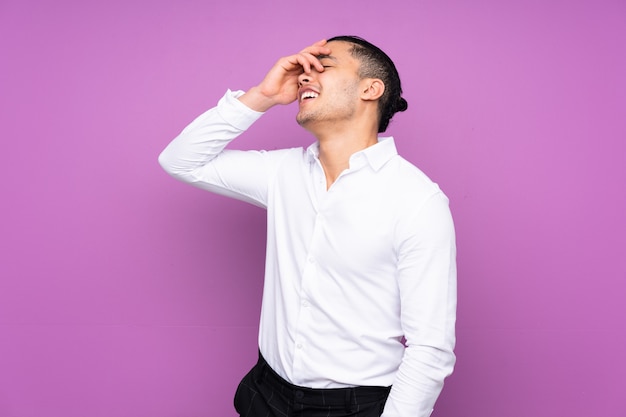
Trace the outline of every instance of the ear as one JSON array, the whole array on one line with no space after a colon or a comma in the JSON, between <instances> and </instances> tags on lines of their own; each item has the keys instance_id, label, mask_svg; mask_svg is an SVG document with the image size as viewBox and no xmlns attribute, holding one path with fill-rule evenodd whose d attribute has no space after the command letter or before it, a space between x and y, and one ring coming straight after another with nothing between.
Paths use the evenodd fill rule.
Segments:
<instances>
[{"instance_id":1,"label":"ear","mask_svg":"<svg viewBox=\"0 0 626 417\"><path fill-rule=\"evenodd\" d=\"M385 90L385 86L382 80L373 78L362 79L361 86L361 99L368 101L378 100L383 94Z\"/></svg>"}]
</instances>

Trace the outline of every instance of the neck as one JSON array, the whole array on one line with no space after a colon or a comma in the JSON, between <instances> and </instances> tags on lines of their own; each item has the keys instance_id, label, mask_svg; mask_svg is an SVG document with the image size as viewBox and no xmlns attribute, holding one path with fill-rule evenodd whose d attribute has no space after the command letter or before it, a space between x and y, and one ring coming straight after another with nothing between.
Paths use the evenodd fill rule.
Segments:
<instances>
[{"instance_id":1,"label":"neck","mask_svg":"<svg viewBox=\"0 0 626 417\"><path fill-rule=\"evenodd\" d=\"M377 143L378 142L377 129L371 127L359 129L352 126L346 126L342 129L335 124L325 129L317 129L314 133L319 143L319 159L325 172L327 189L331 186L343 171L349 168L349 159L353 154Z\"/></svg>"}]
</instances>

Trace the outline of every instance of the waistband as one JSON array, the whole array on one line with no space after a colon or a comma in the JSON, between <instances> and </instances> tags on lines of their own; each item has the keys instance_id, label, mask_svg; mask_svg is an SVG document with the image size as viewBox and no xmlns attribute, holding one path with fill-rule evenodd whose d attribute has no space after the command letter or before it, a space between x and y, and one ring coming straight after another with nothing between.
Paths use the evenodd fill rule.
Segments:
<instances>
[{"instance_id":1,"label":"waistband","mask_svg":"<svg viewBox=\"0 0 626 417\"><path fill-rule=\"evenodd\" d=\"M278 388L278 393L291 403L297 403L307 405L322 405L336 407L344 407L349 410L356 405L361 405L381 401L386 399L390 391L391 387L378 386L361 386L341 388L312 388L304 387L292 384L279 375L272 369L259 352L259 356L257 367L259 373L258 377L273 386Z\"/></svg>"}]
</instances>

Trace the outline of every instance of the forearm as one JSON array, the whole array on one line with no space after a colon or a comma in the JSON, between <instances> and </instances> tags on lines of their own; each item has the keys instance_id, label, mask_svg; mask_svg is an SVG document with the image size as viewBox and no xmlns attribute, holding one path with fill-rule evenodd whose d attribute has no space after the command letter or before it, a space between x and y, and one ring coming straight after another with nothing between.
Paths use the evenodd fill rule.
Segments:
<instances>
[{"instance_id":1,"label":"forearm","mask_svg":"<svg viewBox=\"0 0 626 417\"><path fill-rule=\"evenodd\" d=\"M224 150L229 143L243 132L263 114L253 110L243 104L236 98L243 93L229 91L219 102L217 106L202 114L187 126L159 155L159 162L165 171L174 177L187 182L191 182L194 172L207 164Z\"/></svg>"},{"instance_id":2,"label":"forearm","mask_svg":"<svg viewBox=\"0 0 626 417\"><path fill-rule=\"evenodd\" d=\"M274 106L278 104L273 98L267 96L263 91L262 86L257 86L251 88L245 93L238 98L241 102L251 109L258 112L265 112Z\"/></svg>"},{"instance_id":3,"label":"forearm","mask_svg":"<svg viewBox=\"0 0 626 417\"><path fill-rule=\"evenodd\" d=\"M220 153L229 142L245 130L264 112L276 105L293 103L297 98L298 90L298 77L302 72L309 73L314 69L322 73L325 69L317 58L318 54L329 54L331 50L324 46L326 41L322 40L304 49L300 53L279 59L266 75L262 82L245 93L228 94L221 100L217 107L206 112L191 123L159 156L160 165L171 175L182 180L189 180L194 170L206 164Z\"/></svg>"},{"instance_id":4,"label":"forearm","mask_svg":"<svg viewBox=\"0 0 626 417\"><path fill-rule=\"evenodd\" d=\"M396 376L393 386L382 417L429 417L444 385L444 379L452 373L455 361L455 356L451 350L441 350L428 346L413 346L406 349L405 356Z\"/></svg>"}]
</instances>

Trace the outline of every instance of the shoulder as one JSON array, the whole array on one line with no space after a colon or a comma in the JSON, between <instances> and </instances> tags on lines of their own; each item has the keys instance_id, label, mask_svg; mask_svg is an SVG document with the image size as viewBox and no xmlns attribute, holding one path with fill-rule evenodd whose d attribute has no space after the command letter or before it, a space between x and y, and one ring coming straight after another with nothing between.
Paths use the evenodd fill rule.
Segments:
<instances>
[{"instance_id":1,"label":"shoulder","mask_svg":"<svg viewBox=\"0 0 626 417\"><path fill-rule=\"evenodd\" d=\"M392 177L394 182L402 192L404 199L410 201L414 204L422 203L431 198L438 195L447 200L443 192L437 183L432 180L428 175L415 165L399 155L395 155L385 166L385 171Z\"/></svg>"}]
</instances>

